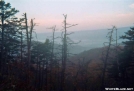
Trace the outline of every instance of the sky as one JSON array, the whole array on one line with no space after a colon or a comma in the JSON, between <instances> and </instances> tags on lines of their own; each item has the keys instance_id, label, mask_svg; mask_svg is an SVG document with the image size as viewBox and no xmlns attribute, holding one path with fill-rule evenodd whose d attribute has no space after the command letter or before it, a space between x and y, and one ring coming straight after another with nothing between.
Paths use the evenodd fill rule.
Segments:
<instances>
[{"instance_id":1,"label":"sky","mask_svg":"<svg viewBox=\"0 0 134 91\"><path fill-rule=\"evenodd\" d=\"M70 31L76 31L89 30L106 29L111 28L113 24L114 25L118 27L116 28L120 27L133 26L134 24L134 0L5 0L5 2L9 2L10 3L12 7L16 8L20 12L16 15L21 18L23 14L23 13L27 13L28 19L29 20L35 18L34 22L37 23L38 26L35 27L35 31L41 33L41 32L52 31L46 28L48 28L56 25L57 30L61 31L60 30L62 29L63 23L62 23L64 19L63 14L67 14L67 23L70 24L79 24L76 26L72 27L67 30Z\"/></svg>"}]
</instances>

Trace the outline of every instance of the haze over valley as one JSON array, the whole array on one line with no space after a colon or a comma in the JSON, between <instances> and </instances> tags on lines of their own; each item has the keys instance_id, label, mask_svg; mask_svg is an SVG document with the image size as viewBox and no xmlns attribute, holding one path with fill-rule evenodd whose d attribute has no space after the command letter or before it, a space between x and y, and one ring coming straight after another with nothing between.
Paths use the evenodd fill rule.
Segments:
<instances>
[{"instance_id":1,"label":"haze over valley","mask_svg":"<svg viewBox=\"0 0 134 91\"><path fill-rule=\"evenodd\" d=\"M0 0L0 91L93 91L118 90L133 90L134 84L134 0Z\"/></svg>"},{"instance_id":2,"label":"haze over valley","mask_svg":"<svg viewBox=\"0 0 134 91\"><path fill-rule=\"evenodd\" d=\"M69 35L68 36L71 41L69 42L73 42L77 44L68 45L69 47L70 52L73 53L78 53L94 48L104 47L103 43L106 42L108 42L109 41L107 37L106 37L108 33L111 30L106 29L94 30L87 30L77 31L73 31L69 32L69 28L68 30L68 34L69 33L73 33ZM37 39L34 33L33 34L33 38L34 36L33 40L37 40L38 38L38 41L45 42L44 38L45 39L47 38L51 40L52 40L52 36L53 32L52 34L51 29L49 32L39 33L37 33ZM122 28L117 28L118 43L123 44L121 43L125 40L119 38L122 37L120 36L124 35L124 33L128 31L129 29L130 31L130 27L120 27ZM57 38L57 37L61 37L62 32L58 31L56 31L55 34L55 42L58 46L59 43L59 46L62 42L61 43L61 38ZM113 34L113 38L116 39L115 32ZM115 43L114 41L113 44ZM75 27L77 27L76 25Z\"/></svg>"}]
</instances>

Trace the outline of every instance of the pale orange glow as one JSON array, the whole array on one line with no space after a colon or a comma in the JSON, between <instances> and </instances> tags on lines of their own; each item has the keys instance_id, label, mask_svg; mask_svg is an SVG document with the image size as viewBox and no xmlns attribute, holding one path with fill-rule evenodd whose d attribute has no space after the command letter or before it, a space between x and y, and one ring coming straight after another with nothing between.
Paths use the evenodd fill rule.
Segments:
<instances>
[{"instance_id":1,"label":"pale orange glow","mask_svg":"<svg viewBox=\"0 0 134 91\"><path fill-rule=\"evenodd\" d=\"M64 19L63 14L67 14L67 22L70 24L78 24L78 25L69 29L69 31L91 30L102 29L107 29L113 25L117 26L118 27L122 27L129 26L133 25L134 21L134 12L133 14L134 6L134 2L129 0L129 1L124 0L121 2L120 2L117 0L72 0L65 0L67 1L59 0L37 0L21 0L14 2L12 1L14 0L5 0L10 2L14 7L20 11L19 13L19 17L23 17L21 15L26 12L28 16L28 19L35 18L35 23L39 24L38 25L36 28L36 31L40 32L47 31L46 27L47 28L56 25L59 30L63 29L62 28L62 23Z\"/></svg>"},{"instance_id":2,"label":"pale orange glow","mask_svg":"<svg viewBox=\"0 0 134 91\"><path fill-rule=\"evenodd\" d=\"M128 13L124 14L122 13L119 13L115 14L102 14L94 16L90 16L89 14L85 14L85 16L80 18L79 19L76 15L76 17L71 17L70 19L70 16L68 16L67 21L69 24L78 24L78 25L69 29L71 31L89 30L102 29L107 29L113 25L115 25L119 27L128 26L130 26L130 24L133 25L134 21L133 22L134 18L134 13ZM64 19L65 18L61 15L62 16L54 17L55 16L40 18L42 19L38 18L38 19L36 18L35 22L40 24L38 24L39 26L37 28L38 32L48 31L47 30L46 28L51 27L55 25L56 25L59 30L62 29L62 23ZM99 28L98 26L99 24ZM38 30L39 29L41 30Z\"/></svg>"}]
</instances>

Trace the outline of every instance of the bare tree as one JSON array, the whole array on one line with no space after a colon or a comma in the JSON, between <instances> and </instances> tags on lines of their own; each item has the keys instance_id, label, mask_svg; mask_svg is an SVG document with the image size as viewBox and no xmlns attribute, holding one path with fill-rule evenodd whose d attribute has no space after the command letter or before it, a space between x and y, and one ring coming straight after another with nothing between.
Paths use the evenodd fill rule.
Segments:
<instances>
[{"instance_id":1,"label":"bare tree","mask_svg":"<svg viewBox=\"0 0 134 91\"><path fill-rule=\"evenodd\" d=\"M30 26L29 25L28 27L27 14L25 12L23 16L24 16L25 24L26 34L27 38L26 36L27 42L27 54L28 68L29 69L28 73L30 73L30 68L31 54L31 41L33 29L36 24L34 22L33 24L33 19L31 19L31 23ZM30 81L30 77L28 77L28 84ZM29 28L29 26L30 27L30 31Z\"/></svg>"},{"instance_id":2,"label":"bare tree","mask_svg":"<svg viewBox=\"0 0 134 91\"><path fill-rule=\"evenodd\" d=\"M108 36L107 36L109 40L109 42L105 42L104 45L107 43L108 43L108 48L107 46L106 54L103 60L104 62L104 67L102 73L101 86L101 91L103 91L103 90L105 86L105 80L104 82L105 78L106 73L105 75L107 67L107 62L109 58L110 50L110 49L112 45L113 37L113 33L115 29L115 27L114 25L112 29L108 29L112 31L108 32ZM117 41L118 40L116 39L116 44L117 46ZM117 38L117 35L116 36L116 37ZM116 33L117 34L117 31Z\"/></svg>"},{"instance_id":3,"label":"bare tree","mask_svg":"<svg viewBox=\"0 0 134 91\"><path fill-rule=\"evenodd\" d=\"M78 24L72 24L74 25L68 24L66 20L67 20L67 15L64 15L63 13L64 18L63 25L64 23L63 30L64 28L64 33L63 37L62 41L63 39L63 44L62 49L63 47L62 52L62 66L61 79L61 91L65 91L65 72L66 68L67 56L67 28L69 28L73 26L76 26ZM69 25L69 26L68 27L68 25Z\"/></svg>"}]
</instances>

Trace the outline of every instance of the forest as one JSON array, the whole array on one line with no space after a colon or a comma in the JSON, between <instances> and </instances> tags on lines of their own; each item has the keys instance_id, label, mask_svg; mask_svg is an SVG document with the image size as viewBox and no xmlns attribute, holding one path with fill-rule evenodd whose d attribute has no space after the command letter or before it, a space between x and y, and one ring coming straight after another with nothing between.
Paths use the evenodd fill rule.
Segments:
<instances>
[{"instance_id":1,"label":"forest","mask_svg":"<svg viewBox=\"0 0 134 91\"><path fill-rule=\"evenodd\" d=\"M37 40L39 39L33 39L33 37L37 37L34 28L38 25L34 21L34 19L27 19L28 13L24 13L21 18L14 16L20 11L12 8L10 3L6 3L5 1L0 1L0 91L104 91L108 88L129 88L126 90L133 90L134 84L134 27L130 27L130 29L122 35L119 39L117 38L118 30L115 25L111 28L106 36L108 42L104 42L104 47L92 49L76 55L77 54L69 53L68 45L79 44L72 41L69 37L72 33L68 33L67 30L72 27L77 27L77 24L68 24L67 19L67 15L63 15L63 28L60 37L55 37L56 26L51 27L47 29L52 30L52 40L48 39L44 39L44 43ZM55 42L56 38L61 40L61 44L55 47L56 43ZM120 39L126 40L122 44L117 42Z\"/></svg>"}]
</instances>

